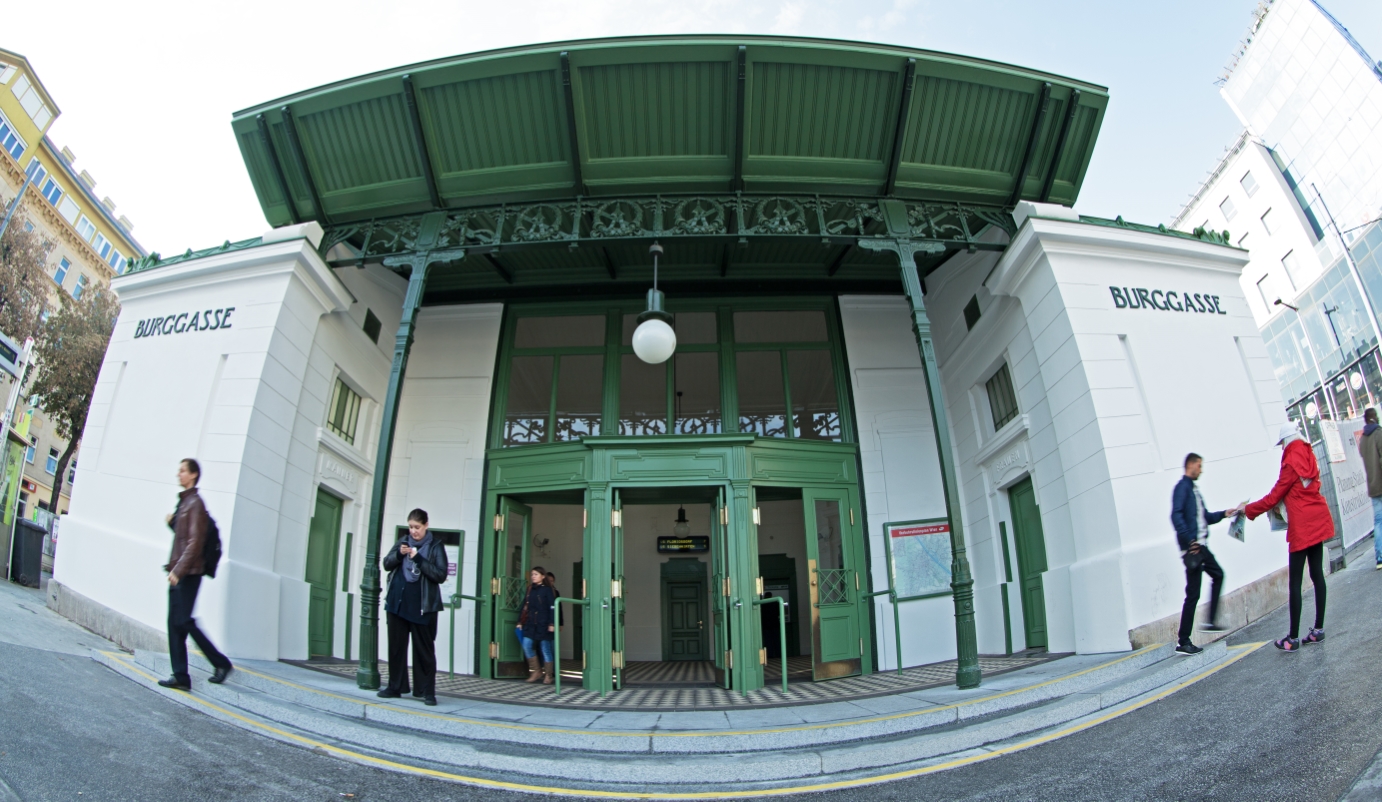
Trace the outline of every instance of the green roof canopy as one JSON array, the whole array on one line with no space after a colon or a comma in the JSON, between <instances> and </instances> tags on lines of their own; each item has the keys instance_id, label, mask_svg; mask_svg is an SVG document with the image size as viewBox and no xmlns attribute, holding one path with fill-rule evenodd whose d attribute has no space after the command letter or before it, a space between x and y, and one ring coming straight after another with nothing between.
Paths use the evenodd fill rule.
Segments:
<instances>
[{"instance_id":1,"label":"green roof canopy","mask_svg":"<svg viewBox=\"0 0 1382 802\"><path fill-rule=\"evenodd\" d=\"M642 37L535 45L459 56L368 75L283 98L234 114L233 127L264 214L273 226L311 219L337 224L445 209L577 197L733 192L880 197L1009 206L1022 199L1074 204L1109 100L1106 88L1035 71L966 57L890 46L809 39L734 35Z\"/></svg>"}]
</instances>

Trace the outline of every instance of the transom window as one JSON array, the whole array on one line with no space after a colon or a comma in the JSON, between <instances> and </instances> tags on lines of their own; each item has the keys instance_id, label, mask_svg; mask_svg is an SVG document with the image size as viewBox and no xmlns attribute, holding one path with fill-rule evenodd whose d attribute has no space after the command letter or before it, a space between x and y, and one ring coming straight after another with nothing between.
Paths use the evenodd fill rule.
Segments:
<instances>
[{"instance_id":1,"label":"transom window","mask_svg":"<svg viewBox=\"0 0 1382 802\"><path fill-rule=\"evenodd\" d=\"M1005 362L1000 368L986 383L986 388L995 431L1002 429L1004 425L1016 418L1019 413L1017 402L1008 366Z\"/></svg>"},{"instance_id":2,"label":"transom window","mask_svg":"<svg viewBox=\"0 0 1382 802\"><path fill-rule=\"evenodd\" d=\"M608 435L640 436L751 433L759 436L841 441L845 438L842 391L837 382L838 339L828 301L802 302L816 308L768 309L687 304L690 308L674 311L672 325L678 336L674 357L659 365L646 364L634 354L631 343L639 309L606 307L573 313L570 306L517 308L506 328L500 399L496 399L496 445L504 447L575 440L585 436Z\"/></svg>"},{"instance_id":3,"label":"transom window","mask_svg":"<svg viewBox=\"0 0 1382 802\"><path fill-rule=\"evenodd\" d=\"M353 445L355 440L361 403L361 396L348 386L341 378L337 377L328 409L327 428L347 442Z\"/></svg>"}]
</instances>

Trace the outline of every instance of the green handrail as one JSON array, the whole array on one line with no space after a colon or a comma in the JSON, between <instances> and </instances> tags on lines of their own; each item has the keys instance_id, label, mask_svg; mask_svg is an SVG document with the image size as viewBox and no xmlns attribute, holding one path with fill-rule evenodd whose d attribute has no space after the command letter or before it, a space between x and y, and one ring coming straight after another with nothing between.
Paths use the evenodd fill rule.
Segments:
<instances>
[{"instance_id":1,"label":"green handrail","mask_svg":"<svg viewBox=\"0 0 1382 802\"><path fill-rule=\"evenodd\" d=\"M781 673L782 691L785 696L788 692L788 671L786 639L786 602L783 598L774 596L764 599L753 599L753 605L763 605L775 603L779 605L780 654L782 666Z\"/></svg>"},{"instance_id":2,"label":"green handrail","mask_svg":"<svg viewBox=\"0 0 1382 802\"><path fill-rule=\"evenodd\" d=\"M486 600L478 597L457 593L449 597L449 620L449 675L454 678L455 644L455 616L456 610L460 605L461 600L471 600L480 605L484 604Z\"/></svg>"},{"instance_id":3,"label":"green handrail","mask_svg":"<svg viewBox=\"0 0 1382 802\"><path fill-rule=\"evenodd\" d=\"M554 687L555 695L559 696L561 688L561 659L560 638L561 626L554 626ZM565 602L588 608L590 600L586 599L578 599L559 597L553 601L554 621L560 621L559 610L560 603Z\"/></svg>"},{"instance_id":4,"label":"green handrail","mask_svg":"<svg viewBox=\"0 0 1382 802\"><path fill-rule=\"evenodd\" d=\"M882 595L888 595L892 608L895 633L895 640L897 672L900 676L902 672L902 652L900 639L901 633L898 600L895 591L890 588L863 595L866 599Z\"/></svg>"}]
</instances>

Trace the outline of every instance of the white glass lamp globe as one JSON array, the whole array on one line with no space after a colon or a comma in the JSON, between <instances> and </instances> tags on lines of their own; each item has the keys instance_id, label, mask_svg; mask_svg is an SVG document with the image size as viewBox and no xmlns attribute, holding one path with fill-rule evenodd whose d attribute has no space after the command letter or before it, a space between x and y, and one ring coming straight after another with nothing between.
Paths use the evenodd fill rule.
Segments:
<instances>
[{"instance_id":1,"label":"white glass lamp globe","mask_svg":"<svg viewBox=\"0 0 1382 802\"><path fill-rule=\"evenodd\" d=\"M643 361L650 364L659 364L666 361L674 353L676 346L676 336L674 331L666 322L654 318L646 320L637 327L632 338L632 346L636 355Z\"/></svg>"}]
</instances>

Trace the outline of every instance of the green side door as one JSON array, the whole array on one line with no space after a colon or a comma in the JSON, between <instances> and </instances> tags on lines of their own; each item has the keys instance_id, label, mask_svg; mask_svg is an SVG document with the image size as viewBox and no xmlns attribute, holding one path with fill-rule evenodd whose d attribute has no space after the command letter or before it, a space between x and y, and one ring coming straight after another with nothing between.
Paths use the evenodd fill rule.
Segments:
<instances>
[{"instance_id":1,"label":"green side door","mask_svg":"<svg viewBox=\"0 0 1382 802\"><path fill-rule=\"evenodd\" d=\"M1017 553L1020 593L1022 604L1026 642L1026 648L1045 648L1048 643L1042 575L1047 569L1044 535L1033 485L1029 476L1008 490Z\"/></svg>"},{"instance_id":2,"label":"green side door","mask_svg":"<svg viewBox=\"0 0 1382 802\"><path fill-rule=\"evenodd\" d=\"M500 497L497 521L501 528L495 532L495 575L491 580L491 592L493 599L495 645L491 649L491 658L494 662L494 677L527 676L525 661L516 632L527 588L528 549L531 538L532 517L530 508L506 497Z\"/></svg>"},{"instance_id":3,"label":"green side door","mask_svg":"<svg viewBox=\"0 0 1382 802\"><path fill-rule=\"evenodd\" d=\"M622 525L622 504L619 490L615 489L612 493L612 522L618 521L611 529L611 555L612 559L611 574L613 582L610 600L612 631L612 644L613 687L617 690L623 688L622 675L624 664L625 637L624 624L625 619L624 576L624 529Z\"/></svg>"},{"instance_id":4,"label":"green side door","mask_svg":"<svg viewBox=\"0 0 1382 802\"><path fill-rule=\"evenodd\" d=\"M334 614L338 538L343 508L343 500L318 489L314 512L310 522L305 577L310 586L310 595L308 617L308 656L331 656L333 652Z\"/></svg>"},{"instance_id":5,"label":"green side door","mask_svg":"<svg viewBox=\"0 0 1382 802\"><path fill-rule=\"evenodd\" d=\"M863 653L861 614L858 603L859 585L856 546L859 535L848 491L836 489L807 489L802 490L805 514L813 648L813 680L819 680L861 674Z\"/></svg>"},{"instance_id":6,"label":"green side door","mask_svg":"<svg viewBox=\"0 0 1382 802\"><path fill-rule=\"evenodd\" d=\"M703 579L696 581L667 581L665 592L666 611L664 617L664 623L667 629L667 650L664 661L701 661L707 658L703 639L704 625L705 584Z\"/></svg>"}]
</instances>

